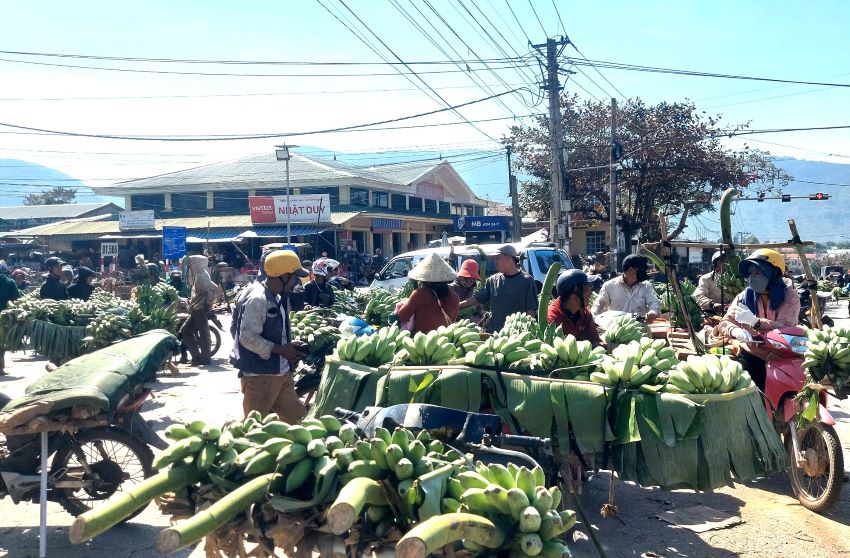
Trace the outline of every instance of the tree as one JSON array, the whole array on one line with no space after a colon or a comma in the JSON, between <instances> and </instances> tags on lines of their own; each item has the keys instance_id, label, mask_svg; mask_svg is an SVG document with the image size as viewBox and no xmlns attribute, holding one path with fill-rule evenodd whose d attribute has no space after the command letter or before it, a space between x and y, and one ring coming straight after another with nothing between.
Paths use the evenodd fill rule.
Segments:
<instances>
[{"instance_id":1,"label":"tree","mask_svg":"<svg viewBox=\"0 0 850 558\"><path fill-rule=\"evenodd\" d=\"M37 194L29 194L24 200L24 205L41 205L68 204L75 202L76 190L58 186Z\"/></svg>"},{"instance_id":2,"label":"tree","mask_svg":"<svg viewBox=\"0 0 850 558\"><path fill-rule=\"evenodd\" d=\"M719 117L705 116L689 101L648 106L640 99L633 99L618 107L617 139L622 146L623 156L619 162L617 222L628 246L639 233L644 240L657 240L659 236L659 216L663 214L674 218L668 237L675 238L685 229L688 218L713 209L722 192L730 187L768 191L785 186L792 178L773 165L769 153L748 149L734 152L721 146L721 138L745 127L721 127ZM609 221L610 106L606 103L590 101L580 102L577 97L564 95L561 101L569 195L573 211L590 220ZM548 215L550 206L550 160L548 118L539 117L531 126L513 126L504 142L513 146L518 169L533 178L521 183L520 204L525 211Z\"/></svg>"}]
</instances>

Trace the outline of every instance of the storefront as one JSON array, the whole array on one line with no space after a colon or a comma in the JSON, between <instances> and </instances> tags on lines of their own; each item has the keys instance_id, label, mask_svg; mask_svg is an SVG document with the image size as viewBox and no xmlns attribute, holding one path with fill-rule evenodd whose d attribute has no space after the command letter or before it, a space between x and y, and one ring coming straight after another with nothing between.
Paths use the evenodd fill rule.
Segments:
<instances>
[{"instance_id":1,"label":"storefront","mask_svg":"<svg viewBox=\"0 0 850 558\"><path fill-rule=\"evenodd\" d=\"M468 244L502 243L507 242L511 242L512 218L504 216L464 216L453 219L453 232L457 234L464 235Z\"/></svg>"}]
</instances>

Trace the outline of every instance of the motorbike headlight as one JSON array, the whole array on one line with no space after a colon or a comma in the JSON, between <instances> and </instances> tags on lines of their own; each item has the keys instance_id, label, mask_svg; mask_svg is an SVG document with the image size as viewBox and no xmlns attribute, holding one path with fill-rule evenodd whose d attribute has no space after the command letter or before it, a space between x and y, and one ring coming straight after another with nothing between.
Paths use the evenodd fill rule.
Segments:
<instances>
[{"instance_id":1,"label":"motorbike headlight","mask_svg":"<svg viewBox=\"0 0 850 558\"><path fill-rule=\"evenodd\" d=\"M783 337L790 346L793 352L799 354L803 354L807 351L808 345L808 338L804 336L783 335Z\"/></svg>"}]
</instances>

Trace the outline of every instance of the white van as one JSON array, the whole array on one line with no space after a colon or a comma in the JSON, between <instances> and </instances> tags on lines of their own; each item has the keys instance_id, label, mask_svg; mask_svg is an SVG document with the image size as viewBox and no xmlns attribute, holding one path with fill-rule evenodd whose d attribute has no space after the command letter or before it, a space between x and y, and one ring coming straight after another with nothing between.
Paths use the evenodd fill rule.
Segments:
<instances>
[{"instance_id":1,"label":"white van","mask_svg":"<svg viewBox=\"0 0 850 558\"><path fill-rule=\"evenodd\" d=\"M429 254L436 253L448 261L456 271L465 259L481 257L479 251L466 245L422 249L404 253L394 257L377 273L370 287L384 289L403 288L408 281L407 274L419 261ZM512 244L520 254L522 268L534 278L539 291L549 267L555 262L560 263L562 269L572 269L573 265L567 253L557 247L554 243L542 242L532 242L527 244L517 243ZM505 244L483 244L479 245L487 258L487 277L496 273L494 258L498 249Z\"/></svg>"}]
</instances>

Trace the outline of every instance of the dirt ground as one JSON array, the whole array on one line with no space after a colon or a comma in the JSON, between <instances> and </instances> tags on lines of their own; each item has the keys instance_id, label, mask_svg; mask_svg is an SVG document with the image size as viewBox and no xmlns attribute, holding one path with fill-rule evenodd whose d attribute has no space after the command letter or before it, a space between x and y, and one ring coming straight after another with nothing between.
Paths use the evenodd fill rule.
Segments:
<instances>
[{"instance_id":1,"label":"dirt ground","mask_svg":"<svg viewBox=\"0 0 850 558\"><path fill-rule=\"evenodd\" d=\"M645 489L620 482L616 484L617 517L602 518L599 513L608 496L609 474L604 472L585 483L579 503L589 523L582 520L573 532L570 546L576 558L593 558L599 556L588 534L590 529L601 542L607 557L672 558L676 557L717 558L738 556L768 558L830 558L850 555L850 488L845 488L838 504L826 515L813 514L801 507L792 496L787 476L783 474L710 493ZM219 423L241 415L241 397L235 371L226 362L230 335L224 334L224 345L209 367L202 369L184 369L176 376L162 375L155 388L156 398L145 403L142 415L160 432L175 421L200 419ZM49 503L48 555L65 558L89 558L93 556L129 558L151 558L161 556L154 549L155 536L168 522L153 505L128 524L111 530L85 545L73 546L68 542L67 529L73 519L56 504ZM13 505L11 499L0 500L0 558L38 557L38 506L33 504ZM741 523L728 528L697 534L658 519L658 514L694 506L705 506L740 518ZM28 383L44 373L44 360L20 353L7 354L7 377L0 377L0 390L10 396L19 395ZM850 464L850 403L845 401L832 407L845 455L845 463ZM181 558L204 556L202 548L172 554ZM828 308L835 317L847 318L847 306Z\"/></svg>"}]
</instances>

